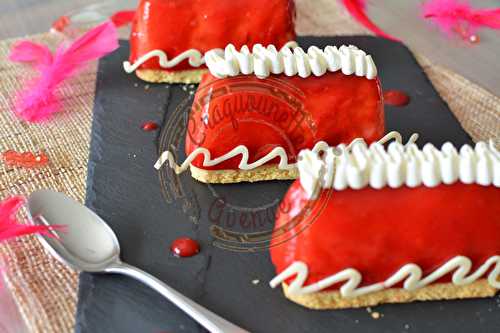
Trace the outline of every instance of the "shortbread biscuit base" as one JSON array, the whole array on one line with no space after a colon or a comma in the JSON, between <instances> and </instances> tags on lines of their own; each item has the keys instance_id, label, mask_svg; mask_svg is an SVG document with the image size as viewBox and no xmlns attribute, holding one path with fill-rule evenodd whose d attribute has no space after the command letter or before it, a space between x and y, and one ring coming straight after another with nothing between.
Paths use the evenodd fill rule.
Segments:
<instances>
[{"instance_id":1,"label":"shortbread biscuit base","mask_svg":"<svg viewBox=\"0 0 500 333\"><path fill-rule=\"evenodd\" d=\"M151 70L153 69L136 69L136 75L141 79L148 82L157 83L182 83L187 84L194 83L198 83L201 81L202 77L209 70L205 69L198 69L179 71Z\"/></svg>"},{"instance_id":2,"label":"shortbread biscuit base","mask_svg":"<svg viewBox=\"0 0 500 333\"><path fill-rule=\"evenodd\" d=\"M298 171L296 168L289 170L285 170L279 169L277 165L264 165L251 170L231 170L227 169L221 170L204 170L191 165L190 168L192 177L201 182L208 183L227 183L252 182L270 180L292 180L298 178Z\"/></svg>"},{"instance_id":3,"label":"shortbread biscuit base","mask_svg":"<svg viewBox=\"0 0 500 333\"><path fill-rule=\"evenodd\" d=\"M339 291L327 291L301 295L294 295L289 293L287 284L282 283L283 290L286 297L292 301L310 309L323 310L331 309L354 308L372 306L385 303L406 303L416 301L443 300L454 299L477 298L490 297L495 295L498 290L491 286L486 279L481 279L467 285L461 286L454 285L453 283L436 283L414 291L410 291L400 288L391 288L353 298L345 298L341 296Z\"/></svg>"}]
</instances>

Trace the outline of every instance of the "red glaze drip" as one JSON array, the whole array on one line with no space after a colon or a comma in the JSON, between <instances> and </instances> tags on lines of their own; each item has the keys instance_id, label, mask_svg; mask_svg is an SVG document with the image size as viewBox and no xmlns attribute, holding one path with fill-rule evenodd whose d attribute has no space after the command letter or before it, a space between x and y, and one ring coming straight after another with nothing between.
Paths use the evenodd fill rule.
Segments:
<instances>
[{"instance_id":1,"label":"red glaze drip","mask_svg":"<svg viewBox=\"0 0 500 333\"><path fill-rule=\"evenodd\" d=\"M441 185L434 188L421 187L413 188L404 187L395 189L388 188L334 191L322 211L318 213L324 207L317 204L311 216L317 217L312 224L298 234L293 230L295 237L277 246L279 238L272 239L271 256L277 272L280 273L294 261L303 261L309 266L309 276L305 285L311 284L347 268L356 268L362 275L362 286L384 281L407 263L415 263L423 269L424 276L435 270L451 258L461 254L472 259L474 271L490 257L500 253L500 204L500 189L492 186L469 185L458 183L452 185ZM277 216L275 230L289 222L293 217L299 214L308 201L298 180L291 187L283 200L292 209ZM450 275L446 275L440 282L450 282ZM329 194L323 189L322 200ZM328 289L338 289L338 285Z\"/></svg>"},{"instance_id":2,"label":"red glaze drip","mask_svg":"<svg viewBox=\"0 0 500 333\"><path fill-rule=\"evenodd\" d=\"M2 153L2 157L7 165L28 168L37 168L42 167L47 165L49 160L46 154L41 151L37 156L33 153L29 152L20 153L12 150L9 150Z\"/></svg>"},{"instance_id":3,"label":"red glaze drip","mask_svg":"<svg viewBox=\"0 0 500 333\"><path fill-rule=\"evenodd\" d=\"M384 96L384 104L387 105L400 107L408 105L410 101L410 97L404 92L399 90L386 90L388 91L384 91L383 98Z\"/></svg>"},{"instance_id":4,"label":"red glaze drip","mask_svg":"<svg viewBox=\"0 0 500 333\"><path fill-rule=\"evenodd\" d=\"M279 48L289 41L295 39L294 24L295 11L293 1L287 0L197 0L188 1L184 0L141 0L134 19L130 38L131 50L130 59L132 63L141 56L153 50L158 49L164 51L170 59L189 49L196 49L203 53L214 48L224 48L227 44L232 43L238 48L244 45L252 46L257 43L264 45L273 44ZM152 59L140 67L144 69L160 69L158 59ZM170 70L179 70L192 68L186 60Z\"/></svg>"},{"instance_id":5,"label":"red glaze drip","mask_svg":"<svg viewBox=\"0 0 500 333\"><path fill-rule=\"evenodd\" d=\"M301 149L313 147L320 139L332 145L351 142L354 138L363 137L370 143L382 137L384 133L384 116L379 79L370 80L352 75L346 75L338 72L305 79L298 77L276 76L266 79L259 79L251 75L225 79L217 79L210 74L205 75L200 85L208 89L199 88L196 93L187 133L185 150L187 155L199 147L206 147L211 153L212 158L224 155L238 145L246 145L250 154L249 163L264 156L277 146L282 146L287 152L290 162L294 162L296 156ZM199 156L191 163L199 168L212 170L223 169L237 169L242 156L238 156L212 167L202 167L203 156ZM278 97L279 94L295 98L291 101ZM277 159L268 163L278 163ZM271 89L278 92L269 93Z\"/></svg>"},{"instance_id":6,"label":"red glaze drip","mask_svg":"<svg viewBox=\"0 0 500 333\"><path fill-rule=\"evenodd\" d=\"M171 243L170 249L173 254L178 257L188 257L193 256L200 252L200 248L198 242L190 238L184 237L186 238L179 238L175 240Z\"/></svg>"},{"instance_id":7,"label":"red glaze drip","mask_svg":"<svg viewBox=\"0 0 500 333\"><path fill-rule=\"evenodd\" d=\"M151 121L149 122L144 123L141 127L143 130L148 132L150 131L154 131L158 129L159 127L160 126L156 123Z\"/></svg>"}]
</instances>

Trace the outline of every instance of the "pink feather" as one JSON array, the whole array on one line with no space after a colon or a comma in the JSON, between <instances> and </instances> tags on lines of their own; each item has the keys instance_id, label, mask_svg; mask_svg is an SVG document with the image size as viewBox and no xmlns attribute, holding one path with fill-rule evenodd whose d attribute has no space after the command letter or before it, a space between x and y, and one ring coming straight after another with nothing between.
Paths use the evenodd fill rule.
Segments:
<instances>
[{"instance_id":1,"label":"pink feather","mask_svg":"<svg viewBox=\"0 0 500 333\"><path fill-rule=\"evenodd\" d=\"M470 16L471 23L493 29L500 29L500 8L495 9L483 9L477 10Z\"/></svg>"},{"instance_id":2,"label":"pink feather","mask_svg":"<svg viewBox=\"0 0 500 333\"><path fill-rule=\"evenodd\" d=\"M60 45L53 55L46 46L27 41L23 41L14 45L9 58L16 62L30 62L39 73L37 78L28 83L28 88L18 94L15 105L15 113L26 121L36 122L48 119L51 115L60 110L61 104L60 99L56 94L56 90L62 82L73 76L89 62L103 57L118 48L118 36L114 23L106 22L92 29L67 47Z\"/></svg>"},{"instance_id":3,"label":"pink feather","mask_svg":"<svg viewBox=\"0 0 500 333\"><path fill-rule=\"evenodd\" d=\"M30 41L21 41L16 43L11 52L9 59L16 62L31 62L41 70L43 68L50 65L53 61L53 57L50 51L46 46L37 44Z\"/></svg>"},{"instance_id":4,"label":"pink feather","mask_svg":"<svg viewBox=\"0 0 500 333\"><path fill-rule=\"evenodd\" d=\"M453 33L459 33L464 37L469 37L476 32L479 28L484 27L494 29L500 29L500 8L488 9L476 9L471 6L467 0L431 0L424 3L422 7L422 13L424 17L432 21L444 32L449 35Z\"/></svg>"},{"instance_id":5,"label":"pink feather","mask_svg":"<svg viewBox=\"0 0 500 333\"><path fill-rule=\"evenodd\" d=\"M367 16L366 11L367 0L341 0L343 5L349 13L355 20L366 28L373 32L375 35L383 37L395 41L400 41L397 38L385 32L381 29Z\"/></svg>"},{"instance_id":6,"label":"pink feather","mask_svg":"<svg viewBox=\"0 0 500 333\"><path fill-rule=\"evenodd\" d=\"M26 200L20 196L14 196L0 202L0 241L4 241L15 237L38 233L45 234L52 236L51 229L57 229L61 226L53 226L51 227L35 225L21 224L17 221L16 216L18 211Z\"/></svg>"}]
</instances>

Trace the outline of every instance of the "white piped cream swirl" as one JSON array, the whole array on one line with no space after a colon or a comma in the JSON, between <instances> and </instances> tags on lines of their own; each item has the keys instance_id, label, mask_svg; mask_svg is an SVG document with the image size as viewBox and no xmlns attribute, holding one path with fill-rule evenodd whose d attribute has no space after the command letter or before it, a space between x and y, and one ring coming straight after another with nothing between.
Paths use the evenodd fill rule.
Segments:
<instances>
[{"instance_id":1,"label":"white piped cream swirl","mask_svg":"<svg viewBox=\"0 0 500 333\"><path fill-rule=\"evenodd\" d=\"M328 46L322 49L312 45L306 52L295 44L288 43L279 51L272 45L265 47L259 44L254 45L251 52L247 46L243 46L239 51L231 44L227 45L223 53L218 50L208 51L205 55L205 61L211 73L218 78L224 78L243 74L248 75L253 74L259 78L265 78L273 74L283 74L287 76L293 76L297 75L304 78L311 76L321 76L328 72L335 72L340 70L344 75L354 75L374 79L377 75L377 69L371 56L353 45L347 46L343 45L339 49L335 46Z\"/></svg>"},{"instance_id":2,"label":"white piped cream swirl","mask_svg":"<svg viewBox=\"0 0 500 333\"><path fill-rule=\"evenodd\" d=\"M430 144L426 144L421 150L414 144L405 146L397 142L391 142L386 150L381 143L374 143L368 147L365 142L359 141L352 144L349 150L344 144L326 149L321 158L317 151L303 150L299 155L298 165L300 181L309 198L314 199L318 193L320 188L333 188L337 190L342 190L347 188L360 189L369 186L376 189L386 187L397 188L402 186L415 187L420 186L433 187L443 184L452 184L459 181L466 184L492 185L500 188L500 153L496 150L492 141L488 144L484 142L478 142L474 148L465 144L459 151L450 143L445 143L440 150Z\"/></svg>"}]
</instances>

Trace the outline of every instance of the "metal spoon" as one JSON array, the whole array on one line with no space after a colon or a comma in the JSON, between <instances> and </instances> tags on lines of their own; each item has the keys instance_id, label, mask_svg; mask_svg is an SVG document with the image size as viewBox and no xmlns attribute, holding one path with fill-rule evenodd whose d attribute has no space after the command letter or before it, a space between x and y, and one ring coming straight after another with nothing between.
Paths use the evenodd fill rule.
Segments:
<instances>
[{"instance_id":1,"label":"metal spoon","mask_svg":"<svg viewBox=\"0 0 500 333\"><path fill-rule=\"evenodd\" d=\"M30 195L27 204L28 214L33 223L49 225L66 225L67 229L63 232L52 231L56 237L39 236L41 242L49 252L61 262L77 270L95 273L115 273L127 275L146 284L167 298L209 331L216 333L242 333L247 331L231 323L189 299L146 272L122 262L120 258L120 246L115 234L105 221L86 207L63 194L49 190L39 190Z\"/></svg>"}]
</instances>

